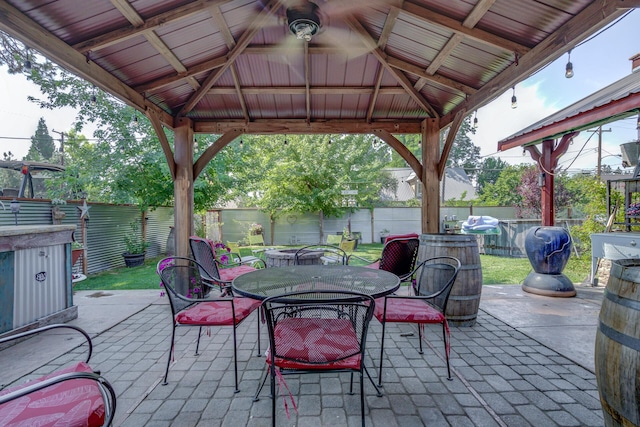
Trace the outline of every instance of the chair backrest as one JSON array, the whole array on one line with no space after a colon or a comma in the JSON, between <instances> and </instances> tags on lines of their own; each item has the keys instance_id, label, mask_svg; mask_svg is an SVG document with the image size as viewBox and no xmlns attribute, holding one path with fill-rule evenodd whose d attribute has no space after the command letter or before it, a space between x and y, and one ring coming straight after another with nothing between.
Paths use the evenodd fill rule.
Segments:
<instances>
[{"instance_id":1,"label":"chair backrest","mask_svg":"<svg viewBox=\"0 0 640 427\"><path fill-rule=\"evenodd\" d=\"M433 297L429 301L431 304L437 306L444 314L447 304L451 290L454 284L458 273L461 267L460 261L456 257L441 256L427 259L421 262L418 266L418 272L416 276L416 295Z\"/></svg>"},{"instance_id":2,"label":"chair backrest","mask_svg":"<svg viewBox=\"0 0 640 427\"><path fill-rule=\"evenodd\" d=\"M296 265L312 264L317 258L305 260L305 254L322 252L321 261L325 264L335 264L346 265L347 261L347 255L345 251L338 247L330 245L311 245L300 248L296 251L294 260Z\"/></svg>"},{"instance_id":3,"label":"chair backrest","mask_svg":"<svg viewBox=\"0 0 640 427\"><path fill-rule=\"evenodd\" d=\"M193 259L181 257L170 257L162 260L158 263L156 272L160 277L162 284L169 299L172 311L174 315L188 307L197 302L186 300L193 298L203 298L206 291L207 287L202 281L202 277L200 273L203 267Z\"/></svg>"},{"instance_id":4,"label":"chair backrest","mask_svg":"<svg viewBox=\"0 0 640 427\"><path fill-rule=\"evenodd\" d=\"M231 253L234 253L240 255L240 247L239 242L235 242L227 241L227 246L231 251Z\"/></svg>"},{"instance_id":5,"label":"chair backrest","mask_svg":"<svg viewBox=\"0 0 640 427\"><path fill-rule=\"evenodd\" d=\"M220 275L215 258L215 254L210 240L196 236L190 236L189 239L190 248L197 265L201 268L200 273L205 279L212 281L219 281Z\"/></svg>"},{"instance_id":6,"label":"chair backrest","mask_svg":"<svg viewBox=\"0 0 640 427\"><path fill-rule=\"evenodd\" d=\"M332 234L334 235L329 234L328 236L327 234L326 243L328 245L340 245L340 244L342 241L342 235L338 235Z\"/></svg>"},{"instance_id":7,"label":"chair backrest","mask_svg":"<svg viewBox=\"0 0 640 427\"><path fill-rule=\"evenodd\" d=\"M418 253L419 243L419 238L399 238L388 241L384 246L381 255L379 268L386 271L393 273L400 277L405 276L412 272L415 267Z\"/></svg>"},{"instance_id":8,"label":"chair backrest","mask_svg":"<svg viewBox=\"0 0 640 427\"><path fill-rule=\"evenodd\" d=\"M339 245L340 249L341 249L347 253L353 252L355 250L356 240L343 240L345 241L341 241Z\"/></svg>"},{"instance_id":9,"label":"chair backrest","mask_svg":"<svg viewBox=\"0 0 640 427\"><path fill-rule=\"evenodd\" d=\"M367 331L375 304L373 297L357 293L344 291L300 291L268 298L262 303L269 333L271 358L281 358L289 361L322 365L329 365L333 362L339 361L358 354L364 356Z\"/></svg>"},{"instance_id":10,"label":"chair backrest","mask_svg":"<svg viewBox=\"0 0 640 427\"><path fill-rule=\"evenodd\" d=\"M255 235L249 235L249 245L252 246L256 246L260 245L263 246L265 245L263 236L262 234L259 234Z\"/></svg>"}]
</instances>

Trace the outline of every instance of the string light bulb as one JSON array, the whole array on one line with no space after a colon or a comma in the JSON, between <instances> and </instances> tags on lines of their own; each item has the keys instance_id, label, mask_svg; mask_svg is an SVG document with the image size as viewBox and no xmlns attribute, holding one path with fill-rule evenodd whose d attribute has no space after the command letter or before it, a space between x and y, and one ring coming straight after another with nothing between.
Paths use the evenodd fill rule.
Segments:
<instances>
[{"instance_id":1,"label":"string light bulb","mask_svg":"<svg viewBox=\"0 0 640 427\"><path fill-rule=\"evenodd\" d=\"M331 145L332 144L332 140L330 138L328 141L328 145Z\"/></svg>"},{"instance_id":2,"label":"string light bulb","mask_svg":"<svg viewBox=\"0 0 640 427\"><path fill-rule=\"evenodd\" d=\"M31 71L32 69L32 63L30 59L30 52L29 48L26 48L26 59L24 65L25 70L27 71Z\"/></svg>"},{"instance_id":3,"label":"string light bulb","mask_svg":"<svg viewBox=\"0 0 640 427\"><path fill-rule=\"evenodd\" d=\"M285 146L288 145L288 142L285 138L284 143Z\"/></svg>"},{"instance_id":4,"label":"string light bulb","mask_svg":"<svg viewBox=\"0 0 640 427\"><path fill-rule=\"evenodd\" d=\"M571 50L569 50L568 53L568 61L566 65L565 72L565 77L567 78L571 78L574 76L573 65L571 61L570 54L571 56Z\"/></svg>"},{"instance_id":5,"label":"string light bulb","mask_svg":"<svg viewBox=\"0 0 640 427\"><path fill-rule=\"evenodd\" d=\"M477 129L478 127L477 110L476 110L474 114L473 127L473 129Z\"/></svg>"},{"instance_id":6,"label":"string light bulb","mask_svg":"<svg viewBox=\"0 0 640 427\"><path fill-rule=\"evenodd\" d=\"M515 86L513 86L512 89L513 91L511 99L511 108L513 109L517 108L518 104L517 103L517 98L515 94Z\"/></svg>"},{"instance_id":7,"label":"string light bulb","mask_svg":"<svg viewBox=\"0 0 640 427\"><path fill-rule=\"evenodd\" d=\"M241 149L242 147L243 149L243 140L241 139L239 143Z\"/></svg>"},{"instance_id":8,"label":"string light bulb","mask_svg":"<svg viewBox=\"0 0 640 427\"><path fill-rule=\"evenodd\" d=\"M93 90L93 92L90 99L91 104L94 105L97 103L96 90L94 85Z\"/></svg>"},{"instance_id":9,"label":"string light bulb","mask_svg":"<svg viewBox=\"0 0 640 427\"><path fill-rule=\"evenodd\" d=\"M138 117L137 118L137 113L138 112L134 113L134 116L132 121L134 126L136 126L136 128L139 124ZM197 144L197 140L196 138L196 142Z\"/></svg>"}]
</instances>

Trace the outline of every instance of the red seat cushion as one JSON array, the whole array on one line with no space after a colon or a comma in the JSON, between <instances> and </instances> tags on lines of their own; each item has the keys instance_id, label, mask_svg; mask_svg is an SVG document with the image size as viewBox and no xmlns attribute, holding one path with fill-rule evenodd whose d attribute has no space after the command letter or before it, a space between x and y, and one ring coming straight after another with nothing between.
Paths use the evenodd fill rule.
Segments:
<instances>
[{"instance_id":1,"label":"red seat cushion","mask_svg":"<svg viewBox=\"0 0 640 427\"><path fill-rule=\"evenodd\" d=\"M183 311L179 312L176 316L176 322L183 325L200 325L204 326L225 325L233 325L234 321L232 309L232 300L235 308L235 323L237 324L254 311L262 302L251 298L238 297L228 301L216 301L199 303Z\"/></svg>"},{"instance_id":2,"label":"red seat cushion","mask_svg":"<svg viewBox=\"0 0 640 427\"><path fill-rule=\"evenodd\" d=\"M274 338L278 352L275 362L276 366L285 369L360 369L361 358L360 345L356 333L350 320L344 319L288 318L277 322L274 333ZM267 362L271 363L270 348L267 352Z\"/></svg>"},{"instance_id":3,"label":"red seat cushion","mask_svg":"<svg viewBox=\"0 0 640 427\"><path fill-rule=\"evenodd\" d=\"M45 388L4 404L0 405L0 426L102 426L105 419L105 407L101 392L95 381L86 379L72 379ZM91 368L84 361L72 366L18 386L2 390L0 396L5 394L62 374L77 372L92 372Z\"/></svg>"},{"instance_id":4,"label":"red seat cushion","mask_svg":"<svg viewBox=\"0 0 640 427\"><path fill-rule=\"evenodd\" d=\"M408 233L410 234L398 235L391 235L387 236L385 240L385 244L391 240L402 239L420 238L419 237L419 235L415 233Z\"/></svg>"},{"instance_id":5,"label":"red seat cushion","mask_svg":"<svg viewBox=\"0 0 640 427\"><path fill-rule=\"evenodd\" d=\"M379 269L380 263L380 261L377 261L373 263L365 266L366 268Z\"/></svg>"},{"instance_id":6,"label":"red seat cushion","mask_svg":"<svg viewBox=\"0 0 640 427\"><path fill-rule=\"evenodd\" d=\"M421 323L441 323L445 321L445 315L424 301L419 299L397 298L387 298L386 318L384 320L388 322ZM385 298L380 298L375 300L374 316L381 322L383 321Z\"/></svg>"},{"instance_id":7,"label":"red seat cushion","mask_svg":"<svg viewBox=\"0 0 640 427\"><path fill-rule=\"evenodd\" d=\"M224 281L231 281L237 277L248 272L257 270L256 268L245 265L240 266L228 268L223 268L219 269L220 279Z\"/></svg>"}]
</instances>

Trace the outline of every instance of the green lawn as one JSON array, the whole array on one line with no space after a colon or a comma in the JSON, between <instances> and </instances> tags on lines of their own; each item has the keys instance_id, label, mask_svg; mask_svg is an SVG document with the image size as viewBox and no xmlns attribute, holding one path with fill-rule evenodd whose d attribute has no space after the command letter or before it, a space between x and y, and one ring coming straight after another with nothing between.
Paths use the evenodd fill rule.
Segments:
<instances>
[{"instance_id":1,"label":"green lawn","mask_svg":"<svg viewBox=\"0 0 640 427\"><path fill-rule=\"evenodd\" d=\"M85 280L74 285L74 290L116 290L139 289L159 289L159 279L155 272L157 263L162 257L151 259L147 259L144 266L129 268L125 267L92 275ZM510 258L487 255L480 255L483 277L483 284L521 284L524 278L533 270L527 258ZM563 272L575 283L582 283L587 277L590 270L590 256L584 256L580 258L572 257ZM381 253L382 244L367 244L359 246L355 254L370 259L374 259ZM251 254L248 247L241 250L243 256Z\"/></svg>"}]
</instances>

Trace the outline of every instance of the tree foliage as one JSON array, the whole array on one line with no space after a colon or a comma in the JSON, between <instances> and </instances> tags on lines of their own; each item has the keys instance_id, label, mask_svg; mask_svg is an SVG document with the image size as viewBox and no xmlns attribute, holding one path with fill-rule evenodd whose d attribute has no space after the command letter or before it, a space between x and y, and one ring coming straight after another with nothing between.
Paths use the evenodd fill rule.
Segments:
<instances>
[{"instance_id":1,"label":"tree foliage","mask_svg":"<svg viewBox=\"0 0 640 427\"><path fill-rule=\"evenodd\" d=\"M480 165L479 156L480 158L480 147L473 144L469 134L475 134L475 130L472 125L470 116L467 116L463 121L456 135L447 160L447 166L463 168L469 177L474 178ZM446 139L446 132L441 135L442 141Z\"/></svg>"},{"instance_id":2,"label":"tree foliage","mask_svg":"<svg viewBox=\"0 0 640 427\"><path fill-rule=\"evenodd\" d=\"M49 133L44 118L40 117L35 133L31 138L31 145L29 151L25 157L25 160L50 162L57 163L56 159L52 159L55 151L55 146L53 138Z\"/></svg>"},{"instance_id":3,"label":"tree foliage","mask_svg":"<svg viewBox=\"0 0 640 427\"><path fill-rule=\"evenodd\" d=\"M499 158L489 157L481 162L481 167L477 175L478 194L482 194L487 184L495 184L501 173L508 165L508 163Z\"/></svg>"}]
</instances>

